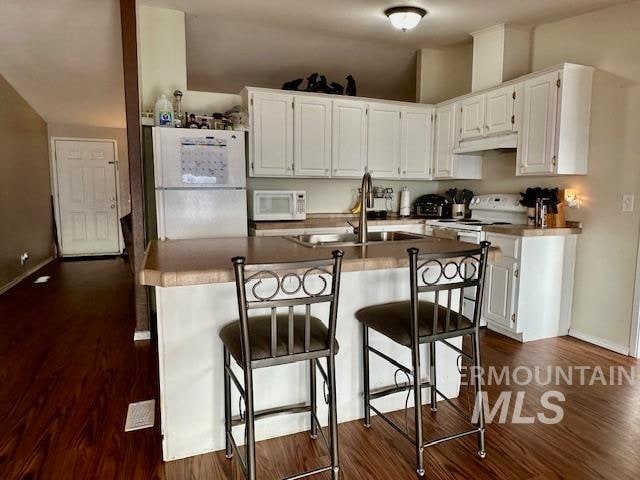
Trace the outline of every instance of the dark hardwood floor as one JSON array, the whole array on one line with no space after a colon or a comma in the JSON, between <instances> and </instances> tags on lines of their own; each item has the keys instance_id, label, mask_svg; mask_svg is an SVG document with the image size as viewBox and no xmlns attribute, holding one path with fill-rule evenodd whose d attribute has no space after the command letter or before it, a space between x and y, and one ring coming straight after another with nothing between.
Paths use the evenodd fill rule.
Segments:
<instances>
[{"instance_id":1,"label":"dark hardwood floor","mask_svg":"<svg viewBox=\"0 0 640 480\"><path fill-rule=\"evenodd\" d=\"M236 460L228 462L220 452L164 464L161 460L159 428L124 434L123 429L128 402L156 397L157 374L155 351L150 343L133 344L132 339L135 322L132 277L126 263L120 259L52 263L38 274L52 274L49 284L33 285L32 278L0 296L0 479L129 479L133 480L240 479ZM535 415L540 409L540 395L549 388L564 392L564 420L557 425L492 423L487 427L487 458L481 461L476 455L476 440L471 436L426 450L427 479L592 479L640 479L640 385L605 386L598 383L593 386L494 385L487 388L492 406L502 391L525 392L522 416ZM414 479L413 453L409 444L380 420L374 418L371 430L365 430L359 421L340 425L341 457L343 479ZM567 337L523 344L489 332L482 333L483 366L602 366L607 376L609 366L640 367L636 361ZM259 479L271 480L319 465L327 460L321 441L313 441L304 433L258 443ZM440 402L437 414L425 409L425 433L432 436L455 431L462 426L450 407ZM468 398L464 390L458 401L464 406ZM404 412L395 413L397 421L404 422ZM509 406L509 420L515 407Z\"/></svg>"}]
</instances>

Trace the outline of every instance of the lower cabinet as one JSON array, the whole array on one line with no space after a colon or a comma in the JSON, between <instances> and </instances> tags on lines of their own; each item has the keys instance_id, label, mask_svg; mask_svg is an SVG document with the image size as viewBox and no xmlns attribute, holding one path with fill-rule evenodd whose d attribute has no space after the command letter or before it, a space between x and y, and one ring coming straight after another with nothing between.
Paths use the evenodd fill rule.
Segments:
<instances>
[{"instance_id":1,"label":"lower cabinet","mask_svg":"<svg viewBox=\"0 0 640 480\"><path fill-rule=\"evenodd\" d=\"M568 333L571 320L572 294L573 290L575 257L577 235L551 236L516 236L488 233L487 239L495 250L487 263L482 313L482 319L487 322L487 328L524 342L564 335Z\"/></svg>"}]
</instances>

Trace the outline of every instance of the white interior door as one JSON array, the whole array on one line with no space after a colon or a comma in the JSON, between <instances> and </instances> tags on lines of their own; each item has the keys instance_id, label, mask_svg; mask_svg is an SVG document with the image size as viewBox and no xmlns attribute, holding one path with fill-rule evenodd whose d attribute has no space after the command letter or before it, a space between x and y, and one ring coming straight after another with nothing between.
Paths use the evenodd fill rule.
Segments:
<instances>
[{"instance_id":1,"label":"white interior door","mask_svg":"<svg viewBox=\"0 0 640 480\"><path fill-rule=\"evenodd\" d=\"M89 141L55 140L55 149L57 192L57 203L61 256L68 256L116 254L121 253L119 229L116 165L114 143L107 141Z\"/></svg>"}]
</instances>

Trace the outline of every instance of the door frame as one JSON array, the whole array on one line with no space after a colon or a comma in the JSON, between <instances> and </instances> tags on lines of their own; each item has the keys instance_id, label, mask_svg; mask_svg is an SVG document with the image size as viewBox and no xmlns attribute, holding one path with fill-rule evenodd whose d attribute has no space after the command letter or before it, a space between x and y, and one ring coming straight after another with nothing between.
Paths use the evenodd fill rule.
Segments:
<instances>
[{"instance_id":1,"label":"door frame","mask_svg":"<svg viewBox=\"0 0 640 480\"><path fill-rule=\"evenodd\" d=\"M118 254L123 254L124 243L121 226L120 185L118 147L116 139L106 139L52 136L50 139L50 157L51 187L54 211L54 218L56 225L57 244L61 247L56 256L76 257L81 256L101 256L102 254L62 255L62 239L58 183L56 145L56 141L96 142L105 143L109 143L113 144L115 167L116 197L117 222L118 236Z\"/></svg>"}]
</instances>

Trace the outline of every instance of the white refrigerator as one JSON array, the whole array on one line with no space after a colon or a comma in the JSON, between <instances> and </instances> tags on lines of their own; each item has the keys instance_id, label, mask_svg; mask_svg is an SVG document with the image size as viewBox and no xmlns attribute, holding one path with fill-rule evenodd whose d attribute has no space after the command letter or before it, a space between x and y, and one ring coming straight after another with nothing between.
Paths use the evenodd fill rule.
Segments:
<instances>
[{"instance_id":1,"label":"white refrigerator","mask_svg":"<svg viewBox=\"0 0 640 480\"><path fill-rule=\"evenodd\" d=\"M179 239L247 236L247 213L245 147L244 132L153 127L154 173L158 234L159 239Z\"/></svg>"}]
</instances>

